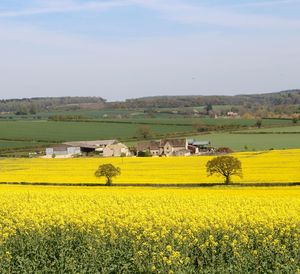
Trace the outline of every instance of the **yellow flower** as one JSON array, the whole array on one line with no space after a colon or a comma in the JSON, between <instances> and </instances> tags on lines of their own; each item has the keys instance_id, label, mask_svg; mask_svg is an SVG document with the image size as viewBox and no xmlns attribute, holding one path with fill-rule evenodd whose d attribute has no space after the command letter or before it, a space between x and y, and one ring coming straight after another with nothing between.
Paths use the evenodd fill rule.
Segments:
<instances>
[{"instance_id":1,"label":"yellow flower","mask_svg":"<svg viewBox=\"0 0 300 274\"><path fill-rule=\"evenodd\" d=\"M166 250L169 252L173 251L172 250L172 246L168 245L167 244Z\"/></svg>"}]
</instances>

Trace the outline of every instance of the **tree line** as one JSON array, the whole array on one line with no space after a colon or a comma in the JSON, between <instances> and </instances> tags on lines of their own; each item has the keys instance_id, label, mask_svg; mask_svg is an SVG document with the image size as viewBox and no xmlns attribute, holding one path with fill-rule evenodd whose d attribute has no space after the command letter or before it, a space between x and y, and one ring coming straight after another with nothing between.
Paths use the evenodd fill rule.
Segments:
<instances>
[{"instance_id":1,"label":"tree line","mask_svg":"<svg viewBox=\"0 0 300 274\"><path fill-rule=\"evenodd\" d=\"M196 96L161 96L145 97L133 99L128 99L123 102L113 102L108 104L112 106L140 108L166 108L193 107L201 105L205 106L209 105L245 105L249 104L268 105L268 106L273 105L277 106L282 105L295 105L300 104L300 90L290 90L273 93L253 94L245 95L223 96L216 95L206 96L194 95Z\"/></svg>"},{"instance_id":2,"label":"tree line","mask_svg":"<svg viewBox=\"0 0 300 274\"><path fill-rule=\"evenodd\" d=\"M37 98L13 99L4 100L0 100L0 112L4 112L15 113L16 115L20 115L35 114L39 112L51 111L63 106L75 107L81 104L97 103L104 106L105 102L105 99L98 97L53 97L41 98L37 97Z\"/></svg>"},{"instance_id":3,"label":"tree line","mask_svg":"<svg viewBox=\"0 0 300 274\"><path fill-rule=\"evenodd\" d=\"M134 99L129 99L123 102L112 102L107 104L107 108L139 108L149 110L149 114L162 111L160 109L166 108L166 109L170 108L169 112L172 113L172 109L177 108L181 114L193 115L193 109L187 109L193 107L204 106L203 114L209 114L212 110L220 115L225 114L218 110L211 108L216 105L230 106L230 108L225 111L231 111L239 113L241 115L254 115L260 117L276 117L277 115L284 114L291 115L295 113L300 113L300 90L291 90L275 93L258 94L250 95L220 96L162 96L146 97ZM163 110L164 112L169 110Z\"/></svg>"}]
</instances>

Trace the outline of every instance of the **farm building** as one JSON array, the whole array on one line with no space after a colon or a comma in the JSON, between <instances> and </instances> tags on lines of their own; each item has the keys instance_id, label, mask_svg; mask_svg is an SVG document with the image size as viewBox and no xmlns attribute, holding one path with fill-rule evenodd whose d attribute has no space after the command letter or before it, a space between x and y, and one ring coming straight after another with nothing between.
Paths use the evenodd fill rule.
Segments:
<instances>
[{"instance_id":1,"label":"farm building","mask_svg":"<svg viewBox=\"0 0 300 274\"><path fill-rule=\"evenodd\" d=\"M174 156L180 151L186 151L188 150L188 146L187 139L167 139L161 141L161 154L163 155L170 156L174 155Z\"/></svg>"},{"instance_id":2,"label":"farm building","mask_svg":"<svg viewBox=\"0 0 300 274\"><path fill-rule=\"evenodd\" d=\"M140 152L148 152L153 156L163 156L161 155L170 156L176 156L177 154L186 156L189 152L190 155L190 152L188 150L188 144L186 139L167 139L163 140L151 141L146 142L142 142L137 144L137 151Z\"/></svg>"},{"instance_id":3,"label":"farm building","mask_svg":"<svg viewBox=\"0 0 300 274\"><path fill-rule=\"evenodd\" d=\"M160 154L160 141L151 141L147 142L141 142L137 144L137 151L140 152L148 152L153 156L159 156Z\"/></svg>"},{"instance_id":4,"label":"farm building","mask_svg":"<svg viewBox=\"0 0 300 274\"><path fill-rule=\"evenodd\" d=\"M199 152L199 148L197 146L191 145L189 143L188 148L188 149L191 153L192 154L198 154Z\"/></svg>"},{"instance_id":5,"label":"farm building","mask_svg":"<svg viewBox=\"0 0 300 274\"><path fill-rule=\"evenodd\" d=\"M202 152L207 152L212 149L210 141L200 141L192 139L188 140L184 138L182 139L170 139L151 141L145 142L141 142L137 144L137 152L147 152L153 156L188 156L192 154L198 154Z\"/></svg>"},{"instance_id":6,"label":"farm building","mask_svg":"<svg viewBox=\"0 0 300 274\"><path fill-rule=\"evenodd\" d=\"M188 149L180 149L182 150L177 150L173 152L173 155L176 156L189 156L191 155L191 151Z\"/></svg>"},{"instance_id":7,"label":"farm building","mask_svg":"<svg viewBox=\"0 0 300 274\"><path fill-rule=\"evenodd\" d=\"M130 156L130 152L128 147L125 145L121 143L117 143L115 144L107 145L103 150L103 157L115 157L126 156Z\"/></svg>"},{"instance_id":8,"label":"farm building","mask_svg":"<svg viewBox=\"0 0 300 274\"><path fill-rule=\"evenodd\" d=\"M79 155L81 154L81 150L80 147L65 145L66 144L62 144L60 145L56 145L50 148L46 148L46 156L50 157L57 156L68 156Z\"/></svg>"},{"instance_id":9,"label":"farm building","mask_svg":"<svg viewBox=\"0 0 300 274\"><path fill-rule=\"evenodd\" d=\"M105 157L111 157L115 156L115 157L124 155L125 156L129 156L130 154L128 147L121 143L116 140L98 140L94 141L85 141L67 142L60 145L56 145L52 147L46 149L46 157L52 157L53 155L58 156L71 157L77 155L87 154L89 153L96 152Z\"/></svg>"},{"instance_id":10,"label":"farm building","mask_svg":"<svg viewBox=\"0 0 300 274\"><path fill-rule=\"evenodd\" d=\"M212 149L211 144L211 142L209 141L202 141L191 139L189 139L188 142L189 148L196 151L194 152L196 153L206 151L208 151Z\"/></svg>"},{"instance_id":11,"label":"farm building","mask_svg":"<svg viewBox=\"0 0 300 274\"><path fill-rule=\"evenodd\" d=\"M63 144L76 147L80 147L82 153L86 153L95 152L103 153L104 148L110 145L118 143L118 140L97 140L93 141L85 141L67 142Z\"/></svg>"},{"instance_id":12,"label":"farm building","mask_svg":"<svg viewBox=\"0 0 300 274\"><path fill-rule=\"evenodd\" d=\"M231 112L227 112L227 117L235 118L239 117L239 114L236 112L235 112L229 111Z\"/></svg>"}]
</instances>

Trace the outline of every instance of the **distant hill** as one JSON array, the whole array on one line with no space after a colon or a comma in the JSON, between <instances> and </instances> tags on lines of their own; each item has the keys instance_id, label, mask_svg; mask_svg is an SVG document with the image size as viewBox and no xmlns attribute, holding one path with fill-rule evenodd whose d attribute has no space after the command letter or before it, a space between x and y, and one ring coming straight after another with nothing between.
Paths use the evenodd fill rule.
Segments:
<instances>
[{"instance_id":1,"label":"distant hill","mask_svg":"<svg viewBox=\"0 0 300 274\"><path fill-rule=\"evenodd\" d=\"M215 105L237 105L237 106L250 104L259 105L266 105L270 106L279 105L295 105L300 104L300 90L296 89L297 90L290 90L272 93L256 94L243 95L225 96L216 95L206 96L195 95L185 96L161 96L145 97L134 99L129 99L124 102L120 102L108 103L112 107L141 108L153 108L192 107L210 104Z\"/></svg>"},{"instance_id":2,"label":"distant hill","mask_svg":"<svg viewBox=\"0 0 300 274\"><path fill-rule=\"evenodd\" d=\"M282 106L286 107L291 106L300 105L300 89L277 92L260 94L251 94L228 96L213 95L207 96L196 95L180 96L161 96L145 97L116 102L108 102L101 97L63 97L31 98L18 99L0 100L0 112L4 113L7 112L13 113L21 115L28 114L35 114L42 111L61 110L96 109L109 108L107 109L124 108L134 109L137 108L176 108L189 107L204 106L209 104L214 105L228 105L242 107L246 109L250 109L254 107L259 108L260 106L273 108L277 106Z\"/></svg>"},{"instance_id":3,"label":"distant hill","mask_svg":"<svg viewBox=\"0 0 300 274\"><path fill-rule=\"evenodd\" d=\"M0 100L0 112L13 112L20 115L29 114L34 114L41 111L49 111L57 109L65 110L88 109L95 109L104 108L106 100L100 97L48 97L44 98L40 98L32 98L16 99Z\"/></svg>"}]
</instances>

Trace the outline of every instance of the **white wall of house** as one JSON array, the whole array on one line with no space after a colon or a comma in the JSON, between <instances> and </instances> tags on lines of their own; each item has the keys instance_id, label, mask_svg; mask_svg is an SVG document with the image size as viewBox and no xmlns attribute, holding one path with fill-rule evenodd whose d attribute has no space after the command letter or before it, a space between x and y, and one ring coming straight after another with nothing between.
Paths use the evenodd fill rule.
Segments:
<instances>
[{"instance_id":1,"label":"white wall of house","mask_svg":"<svg viewBox=\"0 0 300 274\"><path fill-rule=\"evenodd\" d=\"M168 141L164 146L163 149L165 155L172 155L172 154L174 150L174 149L169 143Z\"/></svg>"},{"instance_id":2,"label":"white wall of house","mask_svg":"<svg viewBox=\"0 0 300 274\"><path fill-rule=\"evenodd\" d=\"M103 156L106 157L119 157L123 155L128 156L130 155L130 151L129 151L128 147L121 143L119 143L117 144L109 145L103 149Z\"/></svg>"},{"instance_id":3,"label":"white wall of house","mask_svg":"<svg viewBox=\"0 0 300 274\"><path fill-rule=\"evenodd\" d=\"M107 146L107 147L103 149L103 156L106 157L113 157L114 155L114 150L111 148Z\"/></svg>"},{"instance_id":4,"label":"white wall of house","mask_svg":"<svg viewBox=\"0 0 300 274\"><path fill-rule=\"evenodd\" d=\"M174 147L168 142L164 145L163 150L163 152L164 154L169 156L172 155L178 151L185 149L187 149L188 145L187 146L187 142L185 146L179 147Z\"/></svg>"}]
</instances>

